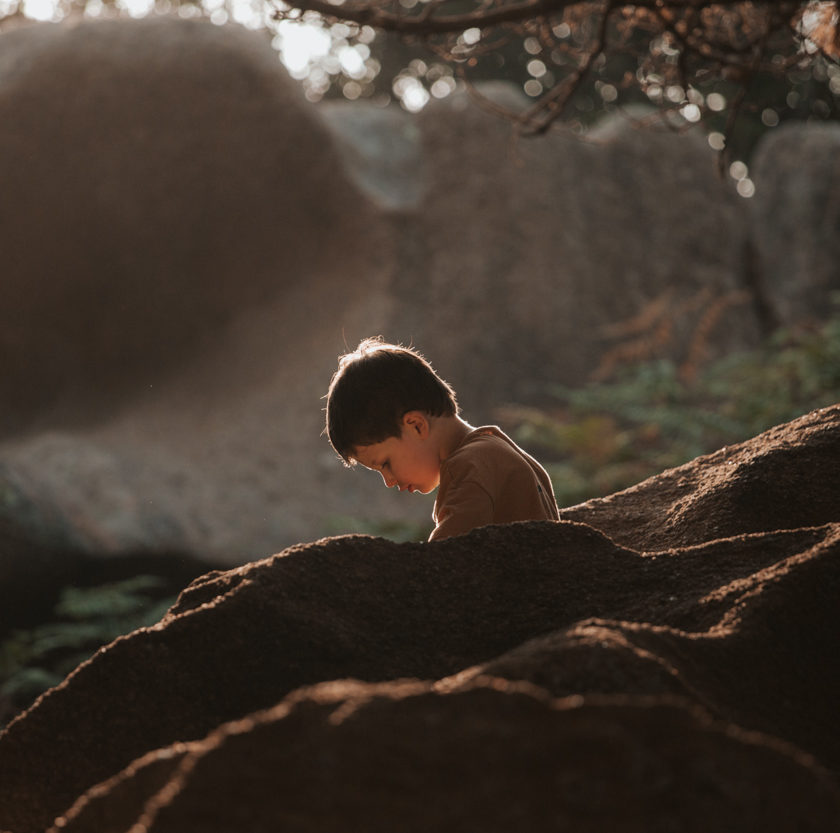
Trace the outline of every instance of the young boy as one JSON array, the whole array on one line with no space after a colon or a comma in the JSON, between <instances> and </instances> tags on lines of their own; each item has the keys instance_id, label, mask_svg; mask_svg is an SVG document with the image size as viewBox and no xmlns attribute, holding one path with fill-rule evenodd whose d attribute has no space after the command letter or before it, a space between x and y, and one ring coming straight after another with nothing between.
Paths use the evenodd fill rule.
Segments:
<instances>
[{"instance_id":1,"label":"young boy","mask_svg":"<svg viewBox=\"0 0 840 833\"><path fill-rule=\"evenodd\" d=\"M558 512L551 483L542 466L495 426L473 427L460 417L454 391L418 352L374 338L362 341L356 350L341 357L327 394L326 432L331 445L348 466L358 463L381 474L387 487L398 486L401 491L428 493L439 487L432 515L436 524L429 541L462 534L478 526L528 520L558 520Z\"/></svg>"}]
</instances>

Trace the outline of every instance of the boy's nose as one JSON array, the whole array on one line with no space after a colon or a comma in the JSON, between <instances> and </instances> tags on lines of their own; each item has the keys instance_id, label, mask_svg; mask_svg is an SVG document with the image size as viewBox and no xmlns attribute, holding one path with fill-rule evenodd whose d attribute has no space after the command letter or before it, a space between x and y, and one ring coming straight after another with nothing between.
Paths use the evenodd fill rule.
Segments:
<instances>
[{"instance_id":1,"label":"boy's nose","mask_svg":"<svg viewBox=\"0 0 840 833\"><path fill-rule=\"evenodd\" d=\"M397 485L396 479L392 477L388 477L385 472L380 472L386 487L390 488L393 486Z\"/></svg>"}]
</instances>

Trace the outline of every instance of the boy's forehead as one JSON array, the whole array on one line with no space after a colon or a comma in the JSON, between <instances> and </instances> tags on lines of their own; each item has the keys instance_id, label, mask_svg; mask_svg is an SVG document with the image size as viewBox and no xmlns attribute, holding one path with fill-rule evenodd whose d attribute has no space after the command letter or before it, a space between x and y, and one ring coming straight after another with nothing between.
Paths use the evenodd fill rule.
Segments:
<instances>
[{"instance_id":1,"label":"boy's forehead","mask_svg":"<svg viewBox=\"0 0 840 833\"><path fill-rule=\"evenodd\" d=\"M370 468L378 462L377 458L381 453L383 443L376 443L378 444L357 446L353 448L349 455L352 459L366 467Z\"/></svg>"},{"instance_id":2,"label":"boy's forehead","mask_svg":"<svg viewBox=\"0 0 840 833\"><path fill-rule=\"evenodd\" d=\"M398 438L390 437L381 442L368 445L362 445L354 447L349 456L356 461L366 467L371 468L377 467L383 462L383 458L388 452L390 447L389 444L393 442L398 442Z\"/></svg>"}]
</instances>

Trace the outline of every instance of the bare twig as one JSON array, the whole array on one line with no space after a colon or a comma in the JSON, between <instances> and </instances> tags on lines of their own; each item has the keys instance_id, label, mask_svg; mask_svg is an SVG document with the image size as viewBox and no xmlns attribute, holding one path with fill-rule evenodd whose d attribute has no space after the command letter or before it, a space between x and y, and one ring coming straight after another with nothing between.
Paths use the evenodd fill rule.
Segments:
<instances>
[{"instance_id":1,"label":"bare twig","mask_svg":"<svg viewBox=\"0 0 840 833\"><path fill-rule=\"evenodd\" d=\"M468 12L436 16L435 11L447 2L430 4L419 13L391 11L376 1L368 2L334 3L329 0L286 0L286 4L297 10L315 12L327 18L352 22L398 33L422 36L450 33L458 33L475 26L488 27L533 19L545 15L557 14L568 8L582 5L582 0L527 0L511 3L493 3L491 8L478 8ZM635 8L657 10L667 9L680 10L741 5L742 0L634 0L633 3L621 4ZM755 6L774 6L773 0L752 0ZM283 17L286 13L279 11L276 16Z\"/></svg>"},{"instance_id":2,"label":"bare twig","mask_svg":"<svg viewBox=\"0 0 840 833\"><path fill-rule=\"evenodd\" d=\"M531 132L537 134L545 132L551 124L559 116L566 104L577 90L588 73L597 57L605 51L606 45L609 19L614 3L608 1L604 5L596 39L584 60L573 73L562 82L556 85L530 108L523 113L521 119Z\"/></svg>"}]
</instances>

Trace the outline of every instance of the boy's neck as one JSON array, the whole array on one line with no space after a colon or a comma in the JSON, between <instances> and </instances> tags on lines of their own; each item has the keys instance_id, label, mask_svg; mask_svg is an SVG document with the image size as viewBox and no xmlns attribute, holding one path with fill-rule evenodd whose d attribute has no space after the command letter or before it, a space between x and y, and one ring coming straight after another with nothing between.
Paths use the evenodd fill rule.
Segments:
<instances>
[{"instance_id":1,"label":"boy's neck","mask_svg":"<svg viewBox=\"0 0 840 833\"><path fill-rule=\"evenodd\" d=\"M462 443L464 439L475 428L458 416L444 416L440 417L433 417L431 421L431 429L435 436L439 452L439 458L441 463Z\"/></svg>"}]
</instances>

